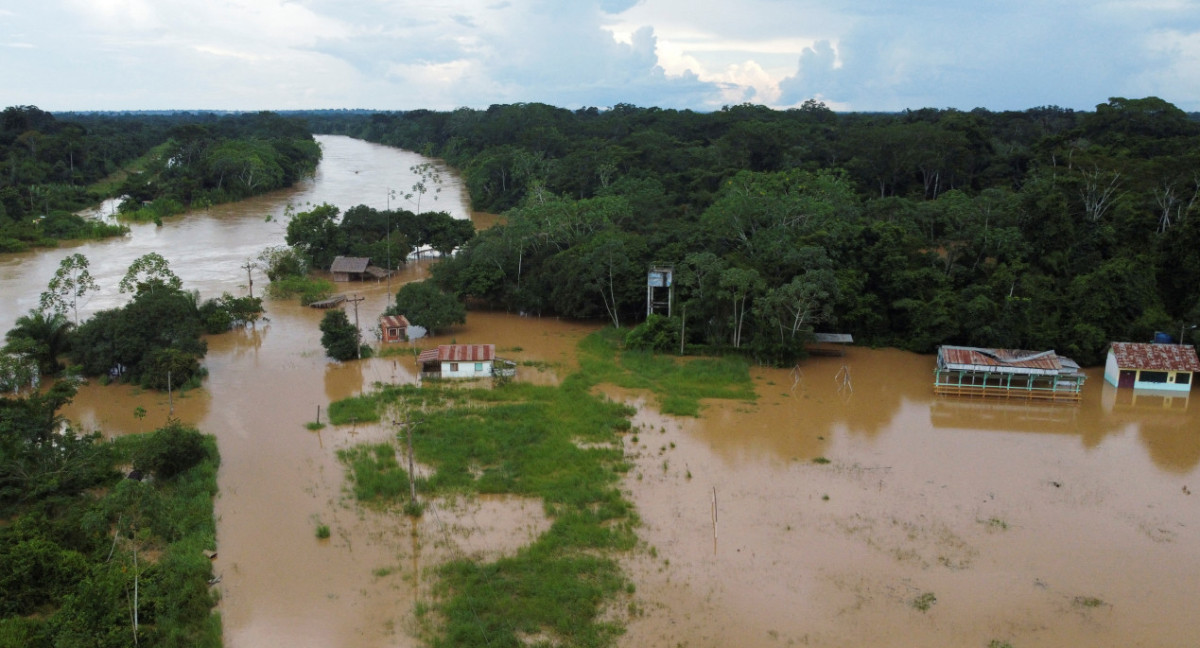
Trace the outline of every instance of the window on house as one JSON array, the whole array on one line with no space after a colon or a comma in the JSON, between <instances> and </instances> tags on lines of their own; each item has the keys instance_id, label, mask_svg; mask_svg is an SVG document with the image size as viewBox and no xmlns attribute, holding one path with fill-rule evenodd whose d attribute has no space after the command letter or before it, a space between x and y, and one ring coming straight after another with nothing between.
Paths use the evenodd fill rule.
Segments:
<instances>
[{"instance_id":1,"label":"window on house","mask_svg":"<svg viewBox=\"0 0 1200 648\"><path fill-rule=\"evenodd\" d=\"M1143 382L1160 383L1166 383L1167 381L1168 373L1163 371L1141 371L1139 374L1139 381Z\"/></svg>"},{"instance_id":2,"label":"window on house","mask_svg":"<svg viewBox=\"0 0 1200 648\"><path fill-rule=\"evenodd\" d=\"M1190 384L1191 373L1181 372L1175 374L1175 383L1178 385L1186 385Z\"/></svg>"},{"instance_id":3,"label":"window on house","mask_svg":"<svg viewBox=\"0 0 1200 648\"><path fill-rule=\"evenodd\" d=\"M459 363L452 363L454 362L450 363L450 371L455 372L459 370Z\"/></svg>"},{"instance_id":4,"label":"window on house","mask_svg":"<svg viewBox=\"0 0 1200 648\"><path fill-rule=\"evenodd\" d=\"M483 364L484 363L480 362L479 363L475 363L475 371L480 373L483 369Z\"/></svg>"}]
</instances>

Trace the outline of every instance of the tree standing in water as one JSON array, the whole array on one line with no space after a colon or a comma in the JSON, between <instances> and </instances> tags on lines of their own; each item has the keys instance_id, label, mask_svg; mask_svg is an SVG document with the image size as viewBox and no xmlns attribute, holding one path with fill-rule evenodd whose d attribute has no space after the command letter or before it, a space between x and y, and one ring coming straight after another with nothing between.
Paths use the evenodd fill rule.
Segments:
<instances>
[{"instance_id":1,"label":"tree standing in water","mask_svg":"<svg viewBox=\"0 0 1200 648\"><path fill-rule=\"evenodd\" d=\"M49 283L46 291L41 294L40 303L42 310L50 310L56 313L65 313L69 305L74 317L75 325L79 324L78 311L79 303L86 293L98 290L99 286L90 272L88 259L82 254L76 253L63 259L54 276Z\"/></svg>"},{"instance_id":2,"label":"tree standing in water","mask_svg":"<svg viewBox=\"0 0 1200 648\"><path fill-rule=\"evenodd\" d=\"M360 350L359 332L357 327L349 321L347 314L342 309L334 309L326 312L320 325L322 333L321 343L330 357L340 361L352 360L359 356ZM369 355L369 348L364 350L364 355Z\"/></svg>"}]
</instances>

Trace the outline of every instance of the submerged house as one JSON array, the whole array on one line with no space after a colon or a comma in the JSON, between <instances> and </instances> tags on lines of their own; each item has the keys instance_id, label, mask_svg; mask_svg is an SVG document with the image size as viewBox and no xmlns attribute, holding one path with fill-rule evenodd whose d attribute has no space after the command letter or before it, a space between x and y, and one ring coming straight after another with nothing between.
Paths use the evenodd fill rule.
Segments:
<instances>
[{"instance_id":1,"label":"submerged house","mask_svg":"<svg viewBox=\"0 0 1200 648\"><path fill-rule=\"evenodd\" d=\"M1105 378L1107 382L1120 388L1146 389L1167 391L1190 392L1195 373L1200 372L1200 361L1193 346L1183 345L1119 342L1112 342L1106 359Z\"/></svg>"},{"instance_id":2,"label":"submerged house","mask_svg":"<svg viewBox=\"0 0 1200 648\"><path fill-rule=\"evenodd\" d=\"M402 342L407 340L407 328L411 325L404 315L385 315L380 317L379 323L380 325L381 338L384 343Z\"/></svg>"},{"instance_id":3,"label":"submerged house","mask_svg":"<svg viewBox=\"0 0 1200 648\"><path fill-rule=\"evenodd\" d=\"M1078 364L1069 358L1057 355L1053 350L1037 352L1033 351L952 346L940 346L938 352L934 388L935 394L1074 401L1080 400L1085 377Z\"/></svg>"},{"instance_id":4,"label":"submerged house","mask_svg":"<svg viewBox=\"0 0 1200 648\"><path fill-rule=\"evenodd\" d=\"M336 256L332 263L330 269L334 281L339 281L362 280L367 272L368 267L370 263L370 259L366 257L358 257Z\"/></svg>"}]
</instances>

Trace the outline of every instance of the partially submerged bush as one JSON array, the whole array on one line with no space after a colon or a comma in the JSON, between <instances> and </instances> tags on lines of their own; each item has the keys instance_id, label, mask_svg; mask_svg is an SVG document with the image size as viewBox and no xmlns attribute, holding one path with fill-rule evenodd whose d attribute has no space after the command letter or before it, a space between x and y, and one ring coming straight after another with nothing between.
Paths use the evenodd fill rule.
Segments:
<instances>
[{"instance_id":1,"label":"partially submerged bush","mask_svg":"<svg viewBox=\"0 0 1200 648\"><path fill-rule=\"evenodd\" d=\"M203 436L197 429L185 426L176 421L150 434L137 451L134 457L134 467L140 471L152 473L157 477L167 479L186 471L201 462L207 455Z\"/></svg>"}]
</instances>

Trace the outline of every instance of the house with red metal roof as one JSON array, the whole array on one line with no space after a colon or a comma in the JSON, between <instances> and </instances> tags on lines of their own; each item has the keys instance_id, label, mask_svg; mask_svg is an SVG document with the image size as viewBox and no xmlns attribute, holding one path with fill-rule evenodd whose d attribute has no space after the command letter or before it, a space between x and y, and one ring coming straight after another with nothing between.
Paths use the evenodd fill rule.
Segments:
<instances>
[{"instance_id":1,"label":"house with red metal roof","mask_svg":"<svg viewBox=\"0 0 1200 648\"><path fill-rule=\"evenodd\" d=\"M411 325L404 315L383 315L379 319L380 326L381 340L385 343L404 342L407 338L407 328Z\"/></svg>"},{"instance_id":2,"label":"house with red metal roof","mask_svg":"<svg viewBox=\"0 0 1200 648\"><path fill-rule=\"evenodd\" d=\"M1147 343L1113 342L1106 357L1105 378L1107 382L1120 388L1146 389L1165 391L1190 392L1195 373L1200 373L1200 362L1194 346L1169 344Z\"/></svg>"},{"instance_id":3,"label":"house with red metal roof","mask_svg":"<svg viewBox=\"0 0 1200 648\"><path fill-rule=\"evenodd\" d=\"M451 345L440 345L436 348L423 351L418 356L421 377L460 378L473 378L490 377L493 373L493 367L495 360L495 346L491 344L455 344Z\"/></svg>"},{"instance_id":4,"label":"house with red metal roof","mask_svg":"<svg viewBox=\"0 0 1200 648\"><path fill-rule=\"evenodd\" d=\"M1080 399L1085 377L1078 364L1069 358L1057 355L1054 351L1034 351L953 346L939 346L934 387L935 393L944 395L1019 398L1033 400L1057 400L1076 401Z\"/></svg>"}]
</instances>

